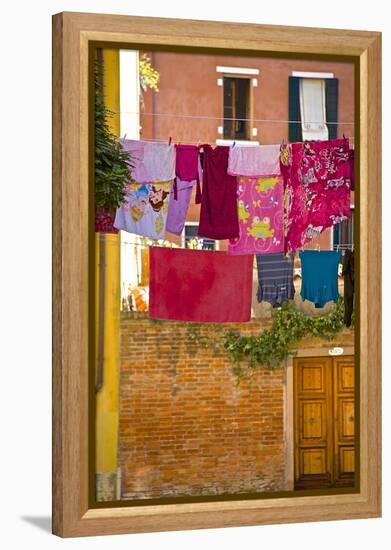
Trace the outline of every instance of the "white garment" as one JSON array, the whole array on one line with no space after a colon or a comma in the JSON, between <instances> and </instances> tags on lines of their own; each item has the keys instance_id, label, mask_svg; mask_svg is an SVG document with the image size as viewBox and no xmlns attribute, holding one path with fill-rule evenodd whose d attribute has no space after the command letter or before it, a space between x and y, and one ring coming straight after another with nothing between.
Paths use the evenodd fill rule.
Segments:
<instances>
[{"instance_id":1,"label":"white garment","mask_svg":"<svg viewBox=\"0 0 391 550\"><path fill-rule=\"evenodd\" d=\"M280 175L280 145L245 146L235 145L230 147L227 174L235 176L260 177Z\"/></svg>"},{"instance_id":2,"label":"white garment","mask_svg":"<svg viewBox=\"0 0 391 550\"><path fill-rule=\"evenodd\" d=\"M135 140L121 139L120 141L124 149L130 153L133 166L130 170L133 181L137 183L146 183L168 181L175 178L175 164L176 158L175 145L156 142L150 142L139 140Z\"/></svg>"}]
</instances>

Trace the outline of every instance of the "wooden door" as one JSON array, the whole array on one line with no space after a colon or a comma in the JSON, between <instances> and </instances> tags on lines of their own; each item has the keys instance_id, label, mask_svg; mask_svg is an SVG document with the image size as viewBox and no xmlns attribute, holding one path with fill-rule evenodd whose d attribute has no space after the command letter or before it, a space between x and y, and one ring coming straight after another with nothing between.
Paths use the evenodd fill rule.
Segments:
<instances>
[{"instance_id":1,"label":"wooden door","mask_svg":"<svg viewBox=\"0 0 391 550\"><path fill-rule=\"evenodd\" d=\"M295 488L317 488L352 485L354 480L354 357L317 357L296 359L294 363L294 394Z\"/></svg>"},{"instance_id":2,"label":"wooden door","mask_svg":"<svg viewBox=\"0 0 391 550\"><path fill-rule=\"evenodd\" d=\"M335 413L334 432L334 470L335 486L341 486L352 485L354 482L355 456L354 448L355 442L355 411L354 388L354 357L341 357L333 359L334 391L334 409Z\"/></svg>"}]
</instances>

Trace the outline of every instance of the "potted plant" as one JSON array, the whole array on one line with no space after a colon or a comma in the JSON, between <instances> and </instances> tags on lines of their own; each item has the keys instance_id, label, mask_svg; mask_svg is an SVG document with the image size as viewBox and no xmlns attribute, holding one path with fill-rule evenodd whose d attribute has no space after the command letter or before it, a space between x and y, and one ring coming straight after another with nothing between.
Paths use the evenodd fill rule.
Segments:
<instances>
[{"instance_id":1,"label":"potted plant","mask_svg":"<svg viewBox=\"0 0 391 550\"><path fill-rule=\"evenodd\" d=\"M103 233L119 233L113 224L116 209L124 202L126 185L132 182L131 173L133 166L130 154L124 150L118 137L112 133L107 120L114 115L106 106L104 102L103 85L103 61L97 61L95 67L95 231Z\"/></svg>"}]
</instances>

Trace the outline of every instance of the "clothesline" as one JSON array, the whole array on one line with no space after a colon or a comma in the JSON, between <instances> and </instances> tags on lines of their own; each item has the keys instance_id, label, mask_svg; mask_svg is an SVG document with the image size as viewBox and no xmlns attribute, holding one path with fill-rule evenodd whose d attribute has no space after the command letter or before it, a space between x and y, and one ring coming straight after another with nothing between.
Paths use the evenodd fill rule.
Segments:
<instances>
[{"instance_id":1,"label":"clothesline","mask_svg":"<svg viewBox=\"0 0 391 550\"><path fill-rule=\"evenodd\" d=\"M145 248L155 246L162 246L166 248L183 248L192 249L189 247L185 247L181 246L174 242L170 242L170 245L163 245L158 242L150 243L143 243L128 241L123 241L120 245L135 246L139 246ZM333 249L337 250L337 252L340 248L342 252L346 248L352 249L354 245L351 243L342 243L344 244L333 245ZM191 240L203 240L203 237L192 237ZM204 238L209 241L212 239ZM226 240L228 239L223 239Z\"/></svg>"},{"instance_id":2,"label":"clothesline","mask_svg":"<svg viewBox=\"0 0 391 550\"><path fill-rule=\"evenodd\" d=\"M218 120L243 121L252 122L256 122L287 123L295 123L300 124L304 121L298 120L289 120L271 119L237 118L233 118L222 116L196 115L179 114L159 113L123 111L112 111L112 113L118 115L123 114L167 117L182 118L195 119ZM305 124L322 124L324 123L328 125L349 125L354 126L355 122L347 122L343 121L333 122L315 121L313 122L305 120Z\"/></svg>"},{"instance_id":3,"label":"clothesline","mask_svg":"<svg viewBox=\"0 0 391 550\"><path fill-rule=\"evenodd\" d=\"M237 145L240 146L241 140L237 140L231 139L230 140L222 138L217 138L213 141L203 140L193 141L181 138L179 139L175 139L171 136L172 143L192 145L196 145L198 146L204 144L212 145L214 146L218 145L216 141L220 140L236 142ZM167 143L170 141L167 139L152 138L148 138L140 137L140 141L152 142L163 143ZM352 145L354 144L354 137L346 136L344 137L349 140ZM252 142L249 140L243 140L247 143L251 143L258 144L256 141ZM127 135L122 136L122 139L126 139ZM259 145L267 145L261 143ZM307 141L313 141L312 139Z\"/></svg>"}]
</instances>

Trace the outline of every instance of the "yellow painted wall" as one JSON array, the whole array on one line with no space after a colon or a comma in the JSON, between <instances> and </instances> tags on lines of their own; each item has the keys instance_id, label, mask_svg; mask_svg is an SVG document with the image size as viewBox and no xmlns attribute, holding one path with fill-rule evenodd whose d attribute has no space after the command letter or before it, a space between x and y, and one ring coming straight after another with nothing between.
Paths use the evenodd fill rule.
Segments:
<instances>
[{"instance_id":1,"label":"yellow painted wall","mask_svg":"<svg viewBox=\"0 0 391 550\"><path fill-rule=\"evenodd\" d=\"M105 254L105 286L103 376L103 385L101 389L96 395L96 473L115 472L117 468L118 430L119 410L118 406L119 362L119 325L120 303L120 235L95 233L96 264L96 294L95 298L96 308L96 368L98 364L99 293L100 269L99 239L104 238ZM119 135L120 130L119 77L119 50L108 50L103 51L104 63L104 85L105 103L108 108L115 113L108 121L113 133Z\"/></svg>"},{"instance_id":2,"label":"yellow painted wall","mask_svg":"<svg viewBox=\"0 0 391 550\"><path fill-rule=\"evenodd\" d=\"M108 122L111 130L116 136L120 136L120 89L119 66L119 49L103 49L104 69L103 81L105 105L113 112L113 117L108 118Z\"/></svg>"}]
</instances>

